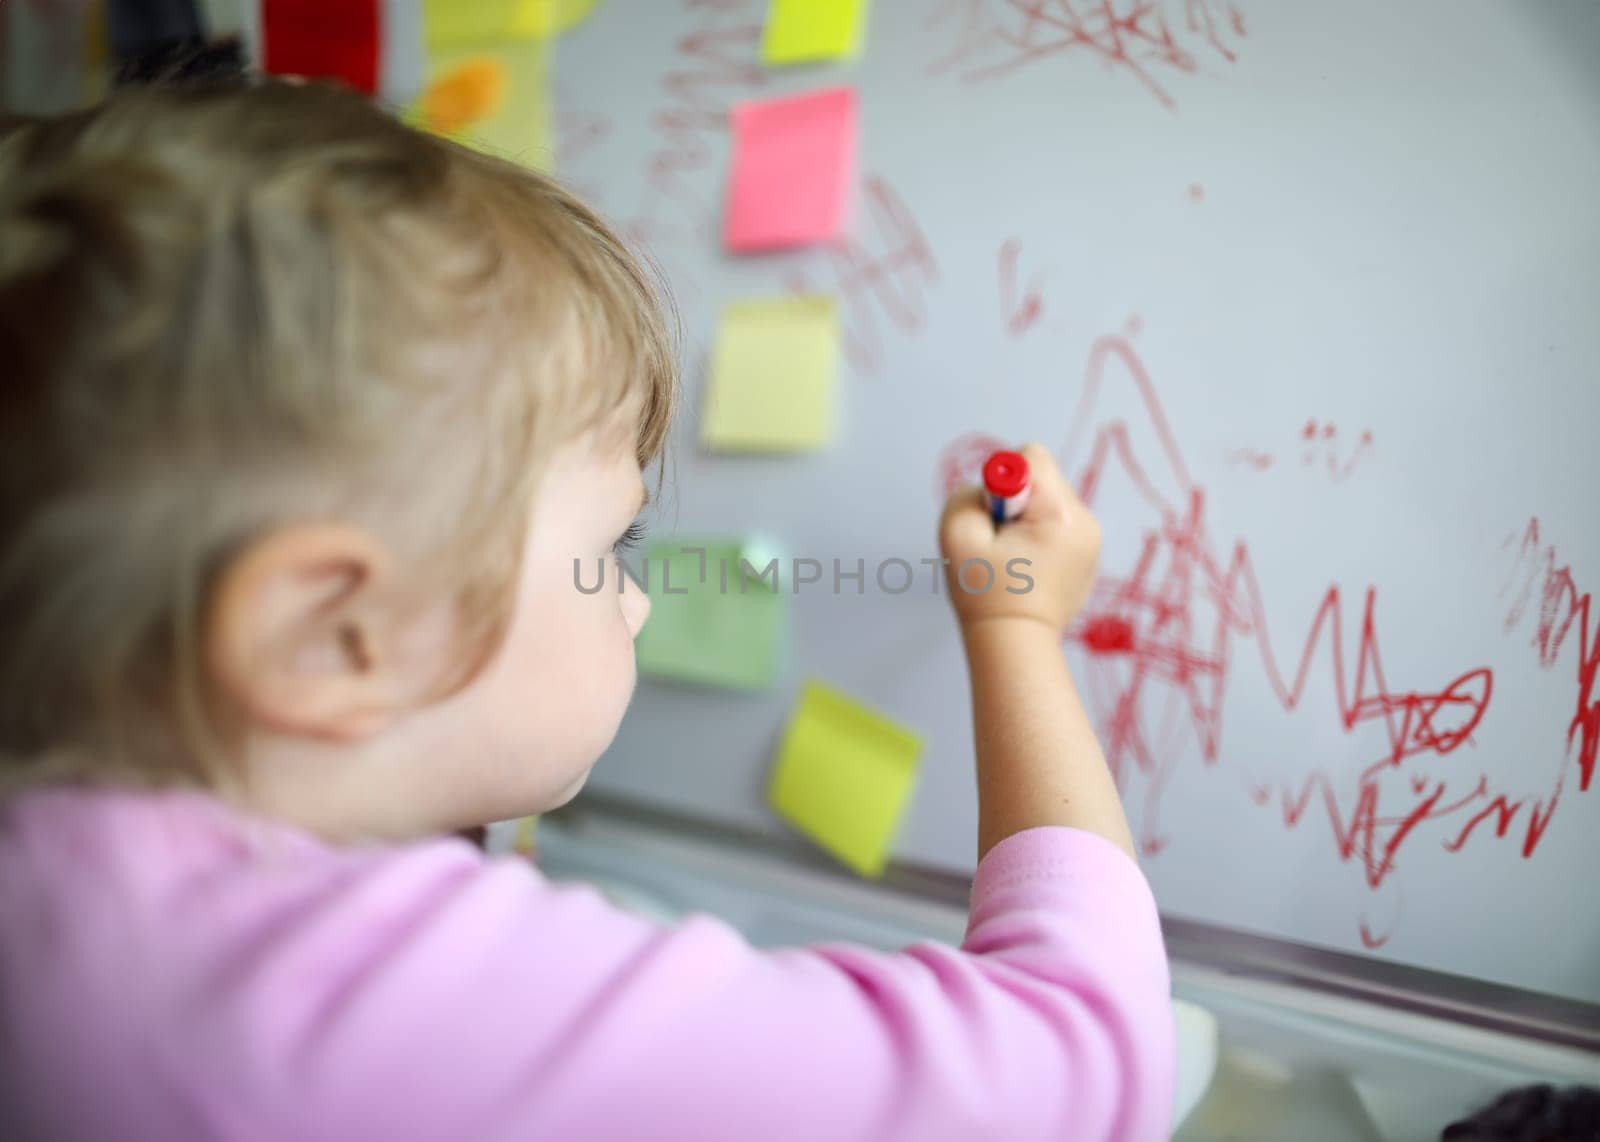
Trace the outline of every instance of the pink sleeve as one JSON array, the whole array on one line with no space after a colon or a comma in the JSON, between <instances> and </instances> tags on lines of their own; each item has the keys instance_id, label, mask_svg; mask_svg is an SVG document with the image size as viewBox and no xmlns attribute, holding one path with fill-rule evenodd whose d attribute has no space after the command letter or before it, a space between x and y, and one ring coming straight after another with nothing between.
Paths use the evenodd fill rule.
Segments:
<instances>
[{"instance_id":1,"label":"pink sleeve","mask_svg":"<svg viewBox=\"0 0 1600 1142\"><path fill-rule=\"evenodd\" d=\"M1152 895L1136 864L1107 841L1078 830L1043 826L1007 838L986 855L975 876L969 925L960 950L928 940L889 954L840 943L762 952L717 918L695 913L669 928L616 909L589 886L553 884L513 861L481 862L453 849L430 846L395 855L268 927L223 992L196 998L208 1017L275 1028L249 1073L263 1106L294 1107L317 1137L633 1139L1155 1139L1169 1134L1174 1062L1168 971Z\"/></svg>"}]
</instances>

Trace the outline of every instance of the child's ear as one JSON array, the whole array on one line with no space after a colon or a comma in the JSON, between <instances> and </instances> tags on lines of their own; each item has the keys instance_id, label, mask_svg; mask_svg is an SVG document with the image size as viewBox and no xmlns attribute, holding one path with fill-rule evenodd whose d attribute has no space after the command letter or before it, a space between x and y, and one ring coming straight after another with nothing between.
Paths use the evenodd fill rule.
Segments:
<instances>
[{"instance_id":1,"label":"child's ear","mask_svg":"<svg viewBox=\"0 0 1600 1142\"><path fill-rule=\"evenodd\" d=\"M253 721L278 731L345 742L372 735L391 720L406 684L389 625L393 617L384 604L392 597L393 575L389 554L377 540L357 528L330 524L290 525L251 542L223 571L210 597L206 618L206 663L228 698Z\"/></svg>"}]
</instances>

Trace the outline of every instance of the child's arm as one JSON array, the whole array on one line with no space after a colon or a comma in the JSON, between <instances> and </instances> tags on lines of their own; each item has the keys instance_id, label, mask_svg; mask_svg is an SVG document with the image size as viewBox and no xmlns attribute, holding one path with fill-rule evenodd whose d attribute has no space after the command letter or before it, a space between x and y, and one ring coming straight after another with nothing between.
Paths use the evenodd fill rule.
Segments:
<instances>
[{"instance_id":1,"label":"child's arm","mask_svg":"<svg viewBox=\"0 0 1600 1142\"><path fill-rule=\"evenodd\" d=\"M980 858L998 841L1022 829L1040 825L1075 826L1101 835L1133 855L1133 846L1116 788L1062 655L1061 634L1087 598L1101 541L1097 521L1071 490L1045 448L1032 443L1022 449L1031 473L1031 497L1022 517L995 528L978 487L967 488L950 497L941 525L941 544L950 563L950 593L963 633L972 685L980 812L978 851ZM967 560L985 560L993 570L993 585L986 592L966 592L957 577ZM980 563L966 577L975 589L986 581Z\"/></svg>"},{"instance_id":2,"label":"child's arm","mask_svg":"<svg viewBox=\"0 0 1600 1142\"><path fill-rule=\"evenodd\" d=\"M960 948L928 940L892 953L840 942L765 952L712 915L692 914L670 928L614 908L591 886L551 885L520 860L488 861L455 840L328 863L185 878L174 886L171 918L184 938L161 940L160 976L122 980L139 997L140 1027L156 1009L171 1021L145 1036L162 1050L120 1058L140 1101L196 1097L240 1136L419 1139L694 1139L698 1142L873 1142L1163 1139L1171 1129L1173 1035L1167 970L1154 903L1136 864L1110 842L1083 830L1049 827L1015 832L988 851L974 877L969 925ZM268 898L270 912L241 904Z\"/></svg>"}]
</instances>

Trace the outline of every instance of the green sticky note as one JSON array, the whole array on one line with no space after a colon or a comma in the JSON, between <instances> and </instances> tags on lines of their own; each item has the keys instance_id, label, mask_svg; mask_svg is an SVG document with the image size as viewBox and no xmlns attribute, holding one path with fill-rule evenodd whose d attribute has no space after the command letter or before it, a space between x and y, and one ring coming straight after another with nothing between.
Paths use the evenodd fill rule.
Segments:
<instances>
[{"instance_id":1,"label":"green sticky note","mask_svg":"<svg viewBox=\"0 0 1600 1142\"><path fill-rule=\"evenodd\" d=\"M865 876L881 875L900 819L916 777L920 740L913 732L852 700L849 696L816 681L806 682L779 752L768 793L771 807L852 869Z\"/></svg>"},{"instance_id":2,"label":"green sticky note","mask_svg":"<svg viewBox=\"0 0 1600 1142\"><path fill-rule=\"evenodd\" d=\"M762 46L762 59L769 64L784 64L855 57L859 51L866 0L772 0Z\"/></svg>"},{"instance_id":3,"label":"green sticky note","mask_svg":"<svg viewBox=\"0 0 1600 1142\"><path fill-rule=\"evenodd\" d=\"M839 327L835 301L827 296L796 297L732 302L724 306L712 364L702 429L703 442L711 449L729 451L803 451L823 447L832 437L839 339Z\"/></svg>"},{"instance_id":4,"label":"green sticky note","mask_svg":"<svg viewBox=\"0 0 1600 1142\"><path fill-rule=\"evenodd\" d=\"M743 543L724 540L679 540L650 547L636 575L651 597L651 615L635 641L636 660L641 673L685 682L745 690L770 688L779 673L786 647L788 596L773 588L772 578L760 579L765 563L756 561ZM745 575L740 558L748 560L754 570Z\"/></svg>"}]
</instances>

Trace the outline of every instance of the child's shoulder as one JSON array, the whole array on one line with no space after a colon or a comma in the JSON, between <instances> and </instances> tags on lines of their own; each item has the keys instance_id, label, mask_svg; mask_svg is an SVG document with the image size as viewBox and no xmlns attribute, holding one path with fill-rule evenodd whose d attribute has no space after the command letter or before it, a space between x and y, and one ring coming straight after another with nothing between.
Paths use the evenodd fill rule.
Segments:
<instances>
[{"instance_id":1,"label":"child's shoulder","mask_svg":"<svg viewBox=\"0 0 1600 1142\"><path fill-rule=\"evenodd\" d=\"M484 854L456 837L393 845L339 845L269 818L239 812L205 791L185 789L145 790L64 786L29 790L0 801L0 913L25 919L0 934L0 971L52 972L64 963L153 991L177 985L185 968L201 974L252 948L263 948L265 935L308 926L333 934L350 947L393 914L437 893L440 885L469 883L487 869Z\"/></svg>"},{"instance_id":2,"label":"child's shoulder","mask_svg":"<svg viewBox=\"0 0 1600 1142\"><path fill-rule=\"evenodd\" d=\"M0 1120L48 1123L53 1136L186 1137L195 1132L183 1115L204 1086L214 1101L227 1089L239 1107L276 1104L276 1093L296 1072L300 1051L347 985L382 977L407 921L491 873L481 853L463 841L448 839L396 846L332 846L293 828L236 813L214 797L195 791L144 791L56 787L28 790L0 801L0 1114ZM297 1130L286 1126L260 1136L289 1136ZM429 975L446 966L424 956Z\"/></svg>"},{"instance_id":3,"label":"child's shoulder","mask_svg":"<svg viewBox=\"0 0 1600 1142\"><path fill-rule=\"evenodd\" d=\"M127 905L148 907L162 899L164 886L194 892L207 886L235 891L252 882L285 886L297 880L347 877L389 866L458 868L483 864L483 855L472 846L451 837L400 845L341 845L325 842L297 827L237 810L209 792L187 788L155 789L60 785L28 789L0 800L0 868L10 869L9 888L93 896L96 888L114 891Z\"/></svg>"}]
</instances>

